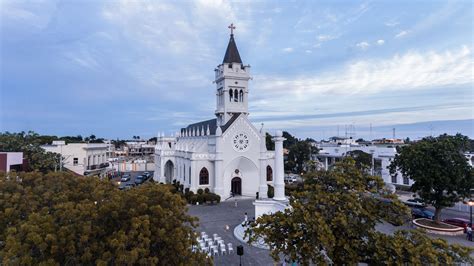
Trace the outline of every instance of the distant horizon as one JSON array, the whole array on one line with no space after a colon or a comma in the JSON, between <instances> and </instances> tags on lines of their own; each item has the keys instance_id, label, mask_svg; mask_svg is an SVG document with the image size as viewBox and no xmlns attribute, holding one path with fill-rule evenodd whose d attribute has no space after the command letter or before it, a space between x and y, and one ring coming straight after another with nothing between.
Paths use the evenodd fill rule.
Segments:
<instances>
[{"instance_id":1,"label":"distant horizon","mask_svg":"<svg viewBox=\"0 0 474 266\"><path fill-rule=\"evenodd\" d=\"M444 134L453 135L459 133L468 137L474 140L474 119L467 119L465 120L429 121L406 124L388 125L380 126L372 125L372 131L370 131L370 124L359 125L355 124L337 125L319 127L315 126L316 130L311 132L285 128L281 129L300 139L311 138L318 141L322 140L326 140L332 137L353 137L353 139L357 139L361 138L365 140L370 140L386 138L393 138L393 128L395 128L395 138L400 139L410 138L412 140L418 140L424 137L433 136L438 136ZM72 132L68 133L57 133L49 131L45 132L32 129L25 129L18 131L7 131L11 133L15 133L32 131L41 135L45 135L61 137L68 136L76 136L80 135L84 138L94 135L98 138L103 138L109 140L133 140L133 136L139 136L141 140L147 140L164 133L167 136L171 136L175 131L162 131L158 132L154 135L142 134L138 132L129 136L125 135L118 135L114 136L97 134L93 132L89 133L80 132L76 133ZM265 132L273 134L275 130L269 130L264 127ZM253 123L257 130L261 130L257 123ZM1 133L7 132L3 130ZM339 128L339 134L337 133Z\"/></svg>"}]
</instances>

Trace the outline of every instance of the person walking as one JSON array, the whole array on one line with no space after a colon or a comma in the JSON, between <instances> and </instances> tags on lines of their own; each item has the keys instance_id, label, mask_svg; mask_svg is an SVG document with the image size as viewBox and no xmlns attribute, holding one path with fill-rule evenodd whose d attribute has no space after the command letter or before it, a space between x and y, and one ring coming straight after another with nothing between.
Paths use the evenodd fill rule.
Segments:
<instances>
[{"instance_id":1,"label":"person walking","mask_svg":"<svg viewBox=\"0 0 474 266\"><path fill-rule=\"evenodd\" d=\"M472 233L473 235L472 226L470 225L468 225L466 229L467 233L467 239L468 241L472 241Z\"/></svg>"}]
</instances>

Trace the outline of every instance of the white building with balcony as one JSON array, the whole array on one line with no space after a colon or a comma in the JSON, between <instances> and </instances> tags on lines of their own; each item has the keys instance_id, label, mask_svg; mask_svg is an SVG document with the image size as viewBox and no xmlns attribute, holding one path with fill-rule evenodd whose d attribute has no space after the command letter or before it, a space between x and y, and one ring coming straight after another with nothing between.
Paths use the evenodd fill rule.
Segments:
<instances>
[{"instance_id":1,"label":"white building with balcony","mask_svg":"<svg viewBox=\"0 0 474 266\"><path fill-rule=\"evenodd\" d=\"M413 184L413 180L402 176L400 173L395 177L391 176L388 167L391 163L397 153L396 148L401 143L373 144L360 144L352 140L352 138L333 137L329 142L323 142L318 144L319 152L316 156L326 170L344 157L355 151L361 151L372 156L372 168L371 170L373 174L381 176L385 183L397 185L410 186Z\"/></svg>"},{"instance_id":2,"label":"white building with balcony","mask_svg":"<svg viewBox=\"0 0 474 266\"><path fill-rule=\"evenodd\" d=\"M55 141L50 145L40 146L47 151L58 153L63 157L63 167L64 167L80 175L86 175L99 174L105 172L107 167L109 166L107 155L109 151L109 145L100 143L69 143L67 144L63 141Z\"/></svg>"}]
</instances>

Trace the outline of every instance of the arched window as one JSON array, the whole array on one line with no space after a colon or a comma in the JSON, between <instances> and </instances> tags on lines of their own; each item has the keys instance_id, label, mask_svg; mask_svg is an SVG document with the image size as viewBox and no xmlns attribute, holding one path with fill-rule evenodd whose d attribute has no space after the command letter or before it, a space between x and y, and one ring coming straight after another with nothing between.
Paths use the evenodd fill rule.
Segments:
<instances>
[{"instance_id":1,"label":"arched window","mask_svg":"<svg viewBox=\"0 0 474 266\"><path fill-rule=\"evenodd\" d=\"M269 181L273 181L273 172L271 167L269 166L267 166L266 171L266 180Z\"/></svg>"},{"instance_id":2,"label":"arched window","mask_svg":"<svg viewBox=\"0 0 474 266\"><path fill-rule=\"evenodd\" d=\"M239 97L239 101L242 102L243 102L243 90L240 90Z\"/></svg>"},{"instance_id":3,"label":"arched window","mask_svg":"<svg viewBox=\"0 0 474 266\"><path fill-rule=\"evenodd\" d=\"M204 167L203 167L200 172L199 177L199 185L208 185L209 183L209 175L208 170Z\"/></svg>"},{"instance_id":4,"label":"arched window","mask_svg":"<svg viewBox=\"0 0 474 266\"><path fill-rule=\"evenodd\" d=\"M229 90L229 100L232 101L233 97L233 90Z\"/></svg>"},{"instance_id":5,"label":"arched window","mask_svg":"<svg viewBox=\"0 0 474 266\"><path fill-rule=\"evenodd\" d=\"M234 94L234 102L238 102L238 91L239 90L235 89Z\"/></svg>"}]
</instances>

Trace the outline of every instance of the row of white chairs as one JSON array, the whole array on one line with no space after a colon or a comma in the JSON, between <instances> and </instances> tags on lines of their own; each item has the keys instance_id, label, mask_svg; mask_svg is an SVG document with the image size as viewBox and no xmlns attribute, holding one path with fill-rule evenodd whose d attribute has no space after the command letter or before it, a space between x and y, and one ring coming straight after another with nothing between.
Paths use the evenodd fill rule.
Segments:
<instances>
[{"instance_id":1,"label":"row of white chairs","mask_svg":"<svg viewBox=\"0 0 474 266\"><path fill-rule=\"evenodd\" d=\"M201 236L196 239L198 243L199 244L198 249L208 254L208 256L216 256L220 254L222 255L226 254L230 254L234 252L232 243L225 244L224 240L219 236L217 234L213 234L213 236L211 239L205 232L201 232ZM195 250L195 248L192 249Z\"/></svg>"}]
</instances>

